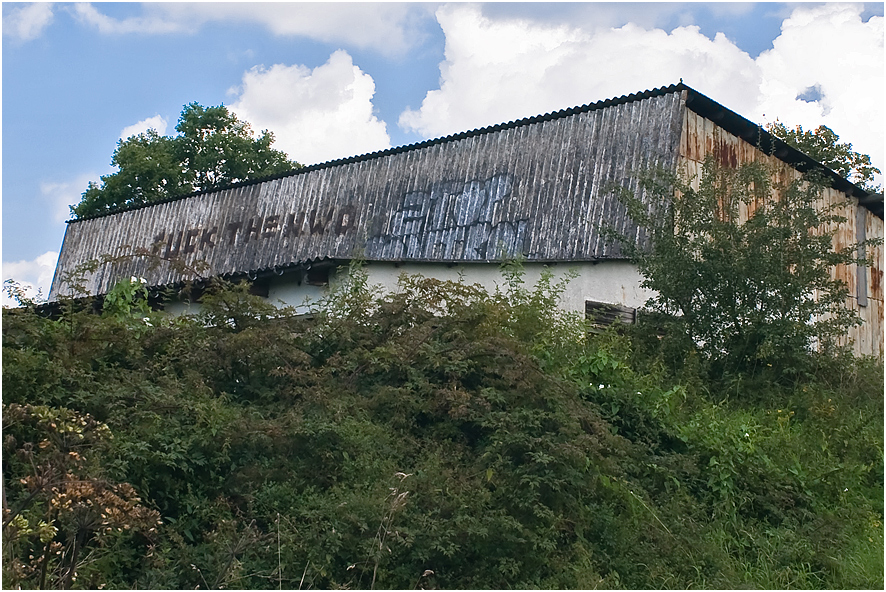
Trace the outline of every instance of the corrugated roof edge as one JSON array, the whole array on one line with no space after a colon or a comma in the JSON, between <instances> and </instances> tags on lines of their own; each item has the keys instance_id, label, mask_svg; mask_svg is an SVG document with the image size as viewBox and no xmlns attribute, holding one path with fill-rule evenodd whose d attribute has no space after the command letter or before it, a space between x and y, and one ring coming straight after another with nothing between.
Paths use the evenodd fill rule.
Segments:
<instances>
[{"instance_id":1,"label":"corrugated roof edge","mask_svg":"<svg viewBox=\"0 0 886 592\"><path fill-rule=\"evenodd\" d=\"M682 91L688 91L687 108L713 121L728 131L755 145L772 147L772 154L802 171L818 168L831 178L834 187L857 197L864 206L883 219L883 199L871 201L871 195L821 164L768 133L763 128L680 82L679 83L574 107L427 140L420 142L306 166L284 173L236 183L223 187L186 194L158 201L115 209L99 214L68 220L67 223L85 221L181 200L205 194L252 185L332 167L370 160L475 136L556 119Z\"/></svg>"}]
</instances>

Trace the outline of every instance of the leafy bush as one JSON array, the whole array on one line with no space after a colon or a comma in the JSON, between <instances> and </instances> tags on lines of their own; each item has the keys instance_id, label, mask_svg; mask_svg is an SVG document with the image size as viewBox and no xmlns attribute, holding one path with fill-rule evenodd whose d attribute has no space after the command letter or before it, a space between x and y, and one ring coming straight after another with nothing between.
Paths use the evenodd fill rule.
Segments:
<instances>
[{"instance_id":1,"label":"leafy bush","mask_svg":"<svg viewBox=\"0 0 886 592\"><path fill-rule=\"evenodd\" d=\"M833 349L849 328L860 322L855 312L845 306L849 288L831 273L835 265L859 263L857 244L834 250L835 227L846 220L840 213L843 203L821 205L822 181L812 176L782 184L772 180L779 178L763 163L754 162L728 169L707 158L697 187L673 172L653 171L640 175L641 197L622 189L618 194L633 220L648 231L649 247L608 229L637 264L644 278L643 286L656 292L648 304L655 310L673 317L667 328L689 338L681 342L683 347L695 348L710 362L713 375L754 372L768 368L785 377L807 370L811 349Z\"/></svg>"},{"instance_id":2,"label":"leafy bush","mask_svg":"<svg viewBox=\"0 0 886 592\"><path fill-rule=\"evenodd\" d=\"M406 275L392 294L369 286L359 267L309 318L269 307L244 286L218 286L204 297L201 315L176 317L127 309L98 315L69 303L57 319L42 317L34 307L3 311L4 457L3 583L9 587L272 588L589 588L882 587L882 362L818 355L808 374L789 386L758 375L711 382L699 366L686 362L675 375L658 355L657 336L627 331L590 333L583 320L556 311L560 286L547 274L535 288L523 286L519 265L506 271L506 288L491 296L477 286ZM131 507L123 522L96 527L74 522L51 502L67 490L50 484L54 480L92 484L76 501ZM84 440L60 440L60 426L83 427Z\"/></svg>"}]
</instances>

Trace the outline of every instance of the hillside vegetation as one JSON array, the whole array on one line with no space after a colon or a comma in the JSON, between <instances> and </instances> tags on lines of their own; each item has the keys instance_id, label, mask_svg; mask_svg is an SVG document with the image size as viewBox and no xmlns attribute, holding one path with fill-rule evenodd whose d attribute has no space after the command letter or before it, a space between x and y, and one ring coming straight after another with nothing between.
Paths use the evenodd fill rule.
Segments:
<instances>
[{"instance_id":1,"label":"hillside vegetation","mask_svg":"<svg viewBox=\"0 0 886 592\"><path fill-rule=\"evenodd\" d=\"M241 286L219 286L204 297L200 315L175 317L146 309L136 281L113 292L100 316L64 302L60 317L48 320L29 307L3 311L3 587L140 588L875 588L883 588L883 362L834 352L807 355L801 372L770 372L769 366L718 376L686 341L668 339L649 315L638 326L600 332L554 306L562 287L546 276L536 287L523 286L519 266L506 270L499 293L490 295L477 286L404 276L395 293L380 293L357 268L311 319L273 308Z\"/></svg>"}]
</instances>

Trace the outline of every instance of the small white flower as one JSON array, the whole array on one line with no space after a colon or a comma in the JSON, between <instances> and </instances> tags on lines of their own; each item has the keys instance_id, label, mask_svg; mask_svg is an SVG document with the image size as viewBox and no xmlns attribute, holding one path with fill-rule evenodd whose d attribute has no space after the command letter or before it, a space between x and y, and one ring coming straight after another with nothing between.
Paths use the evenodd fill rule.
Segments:
<instances>
[{"instance_id":1,"label":"small white flower","mask_svg":"<svg viewBox=\"0 0 886 592\"><path fill-rule=\"evenodd\" d=\"M139 277L141 278L138 278L139 283L143 284L147 284L147 280L145 278Z\"/></svg>"},{"instance_id":2,"label":"small white flower","mask_svg":"<svg viewBox=\"0 0 886 592\"><path fill-rule=\"evenodd\" d=\"M743 435L747 438L749 437L749 434L747 432Z\"/></svg>"},{"instance_id":3,"label":"small white flower","mask_svg":"<svg viewBox=\"0 0 886 592\"><path fill-rule=\"evenodd\" d=\"M848 492L848 488L844 488L844 492Z\"/></svg>"},{"instance_id":4,"label":"small white flower","mask_svg":"<svg viewBox=\"0 0 886 592\"><path fill-rule=\"evenodd\" d=\"M598 387L598 389L602 389L606 387L605 386L604 384L599 384Z\"/></svg>"},{"instance_id":5,"label":"small white flower","mask_svg":"<svg viewBox=\"0 0 886 592\"><path fill-rule=\"evenodd\" d=\"M138 278L135 277L137 276L131 276L130 281L132 283L136 283L138 282Z\"/></svg>"}]
</instances>

